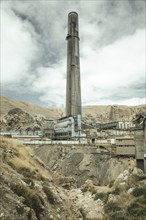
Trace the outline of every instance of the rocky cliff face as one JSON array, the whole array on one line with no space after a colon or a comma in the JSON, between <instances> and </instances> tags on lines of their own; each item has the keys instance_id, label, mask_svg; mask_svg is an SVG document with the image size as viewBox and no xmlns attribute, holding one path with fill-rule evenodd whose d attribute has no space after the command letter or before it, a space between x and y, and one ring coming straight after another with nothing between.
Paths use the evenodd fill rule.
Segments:
<instances>
[{"instance_id":1,"label":"rocky cliff face","mask_svg":"<svg viewBox=\"0 0 146 220\"><path fill-rule=\"evenodd\" d=\"M115 180L119 174L125 170L132 170L135 165L135 160L131 158L113 158L109 155L99 154L97 149L90 146L58 146L52 145L54 146L39 146L34 149L35 154L47 165L53 170L65 176L70 176L74 177L77 181L77 186L80 187L88 179L92 180L95 185L106 185Z\"/></svg>"},{"instance_id":2,"label":"rocky cliff face","mask_svg":"<svg viewBox=\"0 0 146 220\"><path fill-rule=\"evenodd\" d=\"M19 108L15 108L11 110L5 115L4 115L0 122L1 131L2 130L7 131L12 130L19 131L23 130L27 131L31 130L33 131L37 130L41 130L43 127L45 123L44 122L44 116L38 115L32 116L28 113Z\"/></svg>"},{"instance_id":3,"label":"rocky cliff face","mask_svg":"<svg viewBox=\"0 0 146 220\"><path fill-rule=\"evenodd\" d=\"M0 219L5 220L11 219L14 220L91 220L117 220L121 219L128 220L142 220L146 219L146 176L139 170L134 167L128 170L124 170L117 178L105 186L95 185L91 179L86 180L82 186L77 187L75 178L71 177L64 177L63 175L59 175L56 171L52 171L39 159L34 155L32 150L28 146L26 147L20 144L20 142L10 139L2 138L0 148L1 169L0 180L0 199L1 206L0 215ZM80 164L83 162L76 154L71 160L72 162L69 166L76 170L77 160ZM88 166L89 160L91 164L93 158L87 158L87 163L82 164L82 168ZM50 161L54 159L58 162L55 156L47 154L48 158ZM116 161L112 162L113 174L117 163ZM63 158L66 155L59 156ZM104 160L100 161L104 164ZM76 166L74 166L73 162L75 162Z\"/></svg>"},{"instance_id":4,"label":"rocky cliff face","mask_svg":"<svg viewBox=\"0 0 146 220\"><path fill-rule=\"evenodd\" d=\"M67 179L52 172L37 158L32 154L30 149L27 149L22 145L18 142L7 139L2 139L0 148L1 156L1 180L0 182L1 186L0 190L1 198L1 209L0 218L3 220L10 219L21 220L19 219L32 220L62 220L76 220L82 219L82 215L78 210L75 205L67 196L67 192L61 185L69 183L70 189L75 183L76 181Z\"/></svg>"}]
</instances>

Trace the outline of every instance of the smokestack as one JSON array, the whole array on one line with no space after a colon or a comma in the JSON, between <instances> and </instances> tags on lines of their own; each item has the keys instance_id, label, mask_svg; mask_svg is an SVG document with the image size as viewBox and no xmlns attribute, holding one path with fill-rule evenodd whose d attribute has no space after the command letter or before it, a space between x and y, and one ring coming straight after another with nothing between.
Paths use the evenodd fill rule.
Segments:
<instances>
[{"instance_id":1,"label":"smokestack","mask_svg":"<svg viewBox=\"0 0 146 220\"><path fill-rule=\"evenodd\" d=\"M79 35L78 18L78 14L75 12L70 12L68 15L68 34L66 38L67 42L67 76L66 95L66 116L70 116L70 115L74 116L81 115L81 96L80 77L80 64L79 45Z\"/></svg>"}]
</instances>

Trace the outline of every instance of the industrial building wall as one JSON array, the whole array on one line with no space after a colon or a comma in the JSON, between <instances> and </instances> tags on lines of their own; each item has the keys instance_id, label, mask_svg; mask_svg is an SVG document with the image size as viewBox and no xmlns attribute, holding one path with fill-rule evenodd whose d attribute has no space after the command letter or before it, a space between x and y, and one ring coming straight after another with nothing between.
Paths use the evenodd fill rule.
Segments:
<instances>
[{"instance_id":1,"label":"industrial building wall","mask_svg":"<svg viewBox=\"0 0 146 220\"><path fill-rule=\"evenodd\" d=\"M134 146L135 145L134 140L133 138L129 138L129 139L122 137L124 138L120 138L118 139L117 137L116 141L116 145L121 146Z\"/></svg>"},{"instance_id":2,"label":"industrial building wall","mask_svg":"<svg viewBox=\"0 0 146 220\"><path fill-rule=\"evenodd\" d=\"M136 130L135 133L135 139L136 155L136 161L137 167L141 169L145 172L146 172L145 166L144 153L145 149L144 148L145 142L144 137L144 133L143 129L139 130Z\"/></svg>"},{"instance_id":3,"label":"industrial building wall","mask_svg":"<svg viewBox=\"0 0 146 220\"><path fill-rule=\"evenodd\" d=\"M136 154L136 159L144 159L144 135L143 130L139 130L135 131L135 140Z\"/></svg>"},{"instance_id":4,"label":"industrial building wall","mask_svg":"<svg viewBox=\"0 0 146 220\"><path fill-rule=\"evenodd\" d=\"M135 156L135 147L133 146L129 146L127 147L117 147L116 150L116 154L119 155L126 156L124 155L129 156Z\"/></svg>"}]
</instances>

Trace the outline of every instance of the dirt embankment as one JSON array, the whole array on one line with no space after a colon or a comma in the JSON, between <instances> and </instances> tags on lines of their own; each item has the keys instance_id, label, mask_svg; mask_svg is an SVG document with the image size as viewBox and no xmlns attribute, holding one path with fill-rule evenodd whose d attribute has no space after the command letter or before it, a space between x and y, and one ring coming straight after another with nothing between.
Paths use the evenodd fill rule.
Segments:
<instances>
[{"instance_id":1,"label":"dirt embankment","mask_svg":"<svg viewBox=\"0 0 146 220\"><path fill-rule=\"evenodd\" d=\"M79 187L88 179L92 180L95 185L106 185L115 180L119 174L125 170L132 170L135 165L135 159L131 158L113 158L109 155L98 154L98 149L91 146L58 146L52 145L54 146L39 146L34 148L35 154L51 169L65 176L71 176L75 178Z\"/></svg>"},{"instance_id":2,"label":"dirt embankment","mask_svg":"<svg viewBox=\"0 0 146 220\"><path fill-rule=\"evenodd\" d=\"M52 172L39 158L35 156L32 150L28 147L21 145L20 142L10 139L2 138L0 146L1 171L0 180L0 200L1 205L0 216L0 220L6 220L10 219L15 220L94 220L142 220L146 219L146 176L139 170L134 167L128 170L124 170L116 179L104 186L95 185L91 179L86 180L82 186L77 187L76 183L76 179L71 176L69 177L65 177L57 173L57 168ZM53 151L48 151L46 145L45 148L39 148L45 153L46 151L46 158L44 155L44 162L49 159L50 163L55 164L54 160L56 159L57 163L61 163L61 160L67 156L70 161L69 168L72 172L76 172L79 164L82 171L85 166L89 171L90 162L93 167L92 161L92 157L85 156L83 152L74 152L73 156L57 148L54 150L59 152L60 156L59 160L56 158L57 154ZM113 172L116 167L117 161L112 161ZM100 162L104 164L104 157ZM107 165L104 170L104 171L108 170ZM56 146L51 146L52 150Z\"/></svg>"}]
</instances>

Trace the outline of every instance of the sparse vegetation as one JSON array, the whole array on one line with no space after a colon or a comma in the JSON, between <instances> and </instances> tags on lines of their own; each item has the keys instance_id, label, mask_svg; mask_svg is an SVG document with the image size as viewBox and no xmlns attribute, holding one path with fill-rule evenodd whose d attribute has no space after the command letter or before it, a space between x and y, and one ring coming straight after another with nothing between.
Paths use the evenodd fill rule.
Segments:
<instances>
[{"instance_id":1,"label":"sparse vegetation","mask_svg":"<svg viewBox=\"0 0 146 220\"><path fill-rule=\"evenodd\" d=\"M20 184L16 183L18 184L12 184L11 187L12 191L19 196L21 196L25 198L24 204L25 204L34 210L38 219L40 219L40 213L44 210L42 209L43 205L43 199L38 195L36 191L32 190L27 186Z\"/></svg>"},{"instance_id":2,"label":"sparse vegetation","mask_svg":"<svg viewBox=\"0 0 146 220\"><path fill-rule=\"evenodd\" d=\"M138 189L138 187L134 189L132 193L133 195L133 196L137 197L141 196L145 196L146 198L146 188L139 187Z\"/></svg>"},{"instance_id":3,"label":"sparse vegetation","mask_svg":"<svg viewBox=\"0 0 146 220\"><path fill-rule=\"evenodd\" d=\"M126 217L124 212L123 211L120 211L112 213L111 218L111 220L127 220L127 217Z\"/></svg>"},{"instance_id":4,"label":"sparse vegetation","mask_svg":"<svg viewBox=\"0 0 146 220\"><path fill-rule=\"evenodd\" d=\"M114 180L112 180L111 182L110 180L109 187L111 188L113 186L114 182Z\"/></svg>"},{"instance_id":5,"label":"sparse vegetation","mask_svg":"<svg viewBox=\"0 0 146 220\"><path fill-rule=\"evenodd\" d=\"M118 187L116 187L114 191L112 193L116 195L120 195L121 191L122 190Z\"/></svg>"},{"instance_id":6,"label":"sparse vegetation","mask_svg":"<svg viewBox=\"0 0 146 220\"><path fill-rule=\"evenodd\" d=\"M24 178L23 181L28 184L30 188L34 188L34 182L32 178Z\"/></svg>"},{"instance_id":7,"label":"sparse vegetation","mask_svg":"<svg viewBox=\"0 0 146 220\"><path fill-rule=\"evenodd\" d=\"M112 201L108 202L105 206L105 210L106 214L108 212L116 212L121 210L121 208L117 202L115 202Z\"/></svg>"},{"instance_id":8,"label":"sparse vegetation","mask_svg":"<svg viewBox=\"0 0 146 220\"><path fill-rule=\"evenodd\" d=\"M146 187L137 187L133 190L132 194L135 198L136 197L138 198L136 199L128 206L127 210L127 214L132 217L136 217L138 220L138 218L143 216L144 218L144 215L146 219Z\"/></svg>"},{"instance_id":9,"label":"sparse vegetation","mask_svg":"<svg viewBox=\"0 0 146 220\"><path fill-rule=\"evenodd\" d=\"M128 215L136 217L142 216L146 216L146 205L143 205L139 203L136 201L133 202L128 206L127 211Z\"/></svg>"},{"instance_id":10,"label":"sparse vegetation","mask_svg":"<svg viewBox=\"0 0 146 220\"><path fill-rule=\"evenodd\" d=\"M32 178L34 176L34 172L32 172L30 168L26 167L20 167L16 170L25 177L28 178Z\"/></svg>"},{"instance_id":11,"label":"sparse vegetation","mask_svg":"<svg viewBox=\"0 0 146 220\"><path fill-rule=\"evenodd\" d=\"M33 157L30 157L28 149L20 145L17 150L14 144L10 145L13 140L8 140L6 145L5 141L4 143L5 147L1 149L4 153L3 158L3 179L2 183L5 188L5 193L2 194L3 200L5 199L5 204L12 198L15 204L10 201L9 207L14 210L18 217L27 215L29 220L34 219L36 215L38 220L49 219L49 215L52 215L53 211L53 218L56 219L56 209L62 207L66 207L64 201L57 203L57 194L61 189L57 192L57 185L55 188L53 185L55 181L61 185L64 181L64 177L54 177L55 175L52 177L50 171ZM128 178L124 186L117 183L113 181L108 185L114 187L107 190L103 189L103 193L98 193L97 188L92 184L88 186L83 187L83 192L88 191L88 193L81 194L82 196L86 196L90 193L92 201L94 196L95 203L102 206L101 210L104 209L106 218L104 219L113 220L142 220L146 219L146 188L144 185L144 174L142 177L131 174ZM86 219L87 212L83 205L80 211L84 219ZM95 201L99 199L103 201L103 203L96 203ZM4 196L10 192L10 199ZM62 178L62 182L60 183L57 178ZM131 191L127 192L127 188L131 188ZM110 198L108 191L112 194ZM99 192L101 192L102 186L101 188ZM60 215L62 219L62 213ZM50 184L52 188L49 187Z\"/></svg>"},{"instance_id":12,"label":"sparse vegetation","mask_svg":"<svg viewBox=\"0 0 146 220\"><path fill-rule=\"evenodd\" d=\"M103 201L107 201L108 197L108 193L96 193L94 199L94 200L98 200L99 199Z\"/></svg>"},{"instance_id":13,"label":"sparse vegetation","mask_svg":"<svg viewBox=\"0 0 146 220\"><path fill-rule=\"evenodd\" d=\"M43 186L43 191L44 191L50 204L54 204L55 200L53 193L50 188L46 185Z\"/></svg>"},{"instance_id":14,"label":"sparse vegetation","mask_svg":"<svg viewBox=\"0 0 146 220\"><path fill-rule=\"evenodd\" d=\"M84 212L83 208L80 208L79 210L83 218L83 220L87 217L86 216Z\"/></svg>"}]
</instances>

